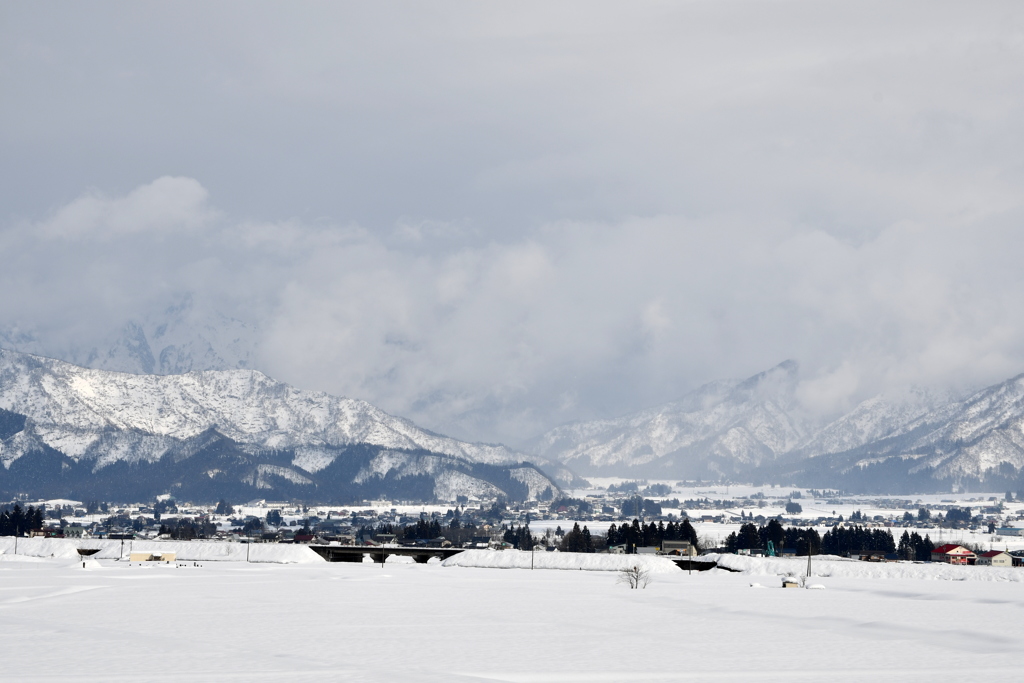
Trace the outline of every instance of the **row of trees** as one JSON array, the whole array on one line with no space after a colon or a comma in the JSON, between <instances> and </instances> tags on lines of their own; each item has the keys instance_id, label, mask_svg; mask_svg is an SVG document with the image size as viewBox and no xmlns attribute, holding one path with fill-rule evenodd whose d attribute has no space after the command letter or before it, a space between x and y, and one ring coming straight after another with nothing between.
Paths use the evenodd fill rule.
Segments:
<instances>
[{"instance_id":1,"label":"row of trees","mask_svg":"<svg viewBox=\"0 0 1024 683\"><path fill-rule=\"evenodd\" d=\"M697 535L688 519L684 519L680 524L670 521L667 525L662 522L643 524L636 520L631 523L624 523L617 527L614 523L610 526L607 533L607 546L625 545L629 547L640 546L660 546L663 540L683 540L688 541L695 546L699 546Z\"/></svg>"},{"instance_id":2,"label":"row of trees","mask_svg":"<svg viewBox=\"0 0 1024 683\"><path fill-rule=\"evenodd\" d=\"M773 547L778 551L788 548L795 549L798 555L819 554L822 541L817 531L812 528L784 527L777 520L773 519L766 525L758 527L752 523L748 523L741 526L739 533L734 532L729 535L725 542L726 548L732 552L745 549L766 549L770 540Z\"/></svg>"},{"instance_id":3,"label":"row of trees","mask_svg":"<svg viewBox=\"0 0 1024 683\"><path fill-rule=\"evenodd\" d=\"M879 529L870 529L858 526L847 527L837 526L826 532L822 539L821 552L825 554L838 555L871 551L891 553L897 550L892 536L887 530Z\"/></svg>"},{"instance_id":4,"label":"row of trees","mask_svg":"<svg viewBox=\"0 0 1024 683\"><path fill-rule=\"evenodd\" d=\"M209 538L215 535L217 529L216 525L204 518L197 521L189 519L180 519L174 520L169 524L161 524L159 531L160 535L167 534L174 540L189 540Z\"/></svg>"},{"instance_id":5,"label":"row of trees","mask_svg":"<svg viewBox=\"0 0 1024 683\"><path fill-rule=\"evenodd\" d=\"M663 511L662 503L644 498L628 498L622 501L621 510L621 515L628 517L638 515L637 508L640 507L641 512L645 515L661 515ZM665 504L671 504L667 500ZM675 505L678 506L678 501Z\"/></svg>"},{"instance_id":6,"label":"row of trees","mask_svg":"<svg viewBox=\"0 0 1024 683\"><path fill-rule=\"evenodd\" d=\"M514 525L505 529L503 536L503 541L512 545L513 548L523 550L532 550L535 544L533 537L530 531L529 524L522 525ZM578 530L578 523L575 528ZM565 538L563 535L563 543Z\"/></svg>"},{"instance_id":7,"label":"row of trees","mask_svg":"<svg viewBox=\"0 0 1024 683\"><path fill-rule=\"evenodd\" d=\"M815 554L844 555L862 552L894 552L903 560L929 561L934 545L928 536L921 537L918 533L905 531L897 544L889 531L882 529L870 529L858 526L848 527L833 527L820 538L815 530L810 528L784 527L776 520L770 520L767 525L758 527L753 524L744 524L738 533L732 533L726 540L726 547L731 551L746 549L766 549L769 540L778 551L788 548L794 548L798 555Z\"/></svg>"},{"instance_id":8,"label":"row of trees","mask_svg":"<svg viewBox=\"0 0 1024 683\"><path fill-rule=\"evenodd\" d=\"M953 507L946 512L944 519L940 514L938 520L940 525L945 522L951 525L961 524L964 525L970 524L974 517L971 507L965 507L961 508ZM916 517L909 511L904 512L903 519L904 523L913 523L915 520L921 522L926 523L932 520L932 516L931 511L925 508L920 508L917 513ZM860 519L858 511L851 516L851 520Z\"/></svg>"},{"instance_id":9,"label":"row of trees","mask_svg":"<svg viewBox=\"0 0 1024 683\"><path fill-rule=\"evenodd\" d=\"M429 540L438 538L444 535L443 529L441 525L438 521L433 519L429 521L421 518L413 525L409 525L402 528L396 533L396 537L401 539L416 540ZM458 523L453 520L452 523Z\"/></svg>"},{"instance_id":10,"label":"row of trees","mask_svg":"<svg viewBox=\"0 0 1024 683\"><path fill-rule=\"evenodd\" d=\"M0 536L21 536L35 529L41 529L43 525L44 510L42 506L36 508L29 506L26 510L16 503L11 509L0 512Z\"/></svg>"},{"instance_id":11,"label":"row of trees","mask_svg":"<svg viewBox=\"0 0 1024 683\"><path fill-rule=\"evenodd\" d=\"M570 552L593 553L597 549L594 539L586 525L581 529L578 523L574 523L573 529L563 535L558 547L561 552Z\"/></svg>"},{"instance_id":12,"label":"row of trees","mask_svg":"<svg viewBox=\"0 0 1024 683\"><path fill-rule=\"evenodd\" d=\"M395 535L397 541L431 540L443 537L454 545L460 545L473 539L478 533L477 527L471 522L461 522L456 514L446 526L441 524L438 520L421 518L414 524L403 526L398 526L388 523L383 523L373 526L361 526L358 533L362 538L372 537L384 534Z\"/></svg>"},{"instance_id":13,"label":"row of trees","mask_svg":"<svg viewBox=\"0 0 1024 683\"><path fill-rule=\"evenodd\" d=\"M550 510L559 511L563 509L575 508L578 512L586 514L594 512L591 504L585 500L563 496L551 503Z\"/></svg>"},{"instance_id":14,"label":"row of trees","mask_svg":"<svg viewBox=\"0 0 1024 683\"><path fill-rule=\"evenodd\" d=\"M917 532L909 533L905 530L896 549L900 559L915 561L930 561L931 557L931 553L935 546L927 535L923 539Z\"/></svg>"}]
</instances>

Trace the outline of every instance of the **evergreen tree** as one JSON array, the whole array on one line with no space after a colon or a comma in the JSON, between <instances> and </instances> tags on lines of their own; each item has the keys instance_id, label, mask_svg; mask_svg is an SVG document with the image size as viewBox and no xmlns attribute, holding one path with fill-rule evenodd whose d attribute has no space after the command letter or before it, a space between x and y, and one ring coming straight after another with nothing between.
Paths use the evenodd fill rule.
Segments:
<instances>
[{"instance_id":1,"label":"evergreen tree","mask_svg":"<svg viewBox=\"0 0 1024 683\"><path fill-rule=\"evenodd\" d=\"M756 526L750 523L741 526L740 531L737 537L736 544L736 549L754 549L762 547L760 535Z\"/></svg>"},{"instance_id":2,"label":"evergreen tree","mask_svg":"<svg viewBox=\"0 0 1024 683\"><path fill-rule=\"evenodd\" d=\"M678 540L688 540L696 548L698 544L698 537L696 532L690 523L689 519L684 519L680 526L678 534Z\"/></svg>"},{"instance_id":3,"label":"evergreen tree","mask_svg":"<svg viewBox=\"0 0 1024 683\"><path fill-rule=\"evenodd\" d=\"M761 547L767 549L770 540L777 553L781 553L785 545L785 531L780 522L776 519L771 519L767 525L759 529L759 535L761 539Z\"/></svg>"},{"instance_id":4,"label":"evergreen tree","mask_svg":"<svg viewBox=\"0 0 1024 683\"><path fill-rule=\"evenodd\" d=\"M11 523L13 528L13 535L23 535L27 526L26 518L23 510L19 504L15 504L10 514Z\"/></svg>"},{"instance_id":5,"label":"evergreen tree","mask_svg":"<svg viewBox=\"0 0 1024 683\"><path fill-rule=\"evenodd\" d=\"M253 518L245 523L242 528L242 532L246 535L250 535L262 533L263 529L263 522L257 518Z\"/></svg>"},{"instance_id":6,"label":"evergreen tree","mask_svg":"<svg viewBox=\"0 0 1024 683\"><path fill-rule=\"evenodd\" d=\"M590 553L595 551L591 534L586 526L584 526L581 535L581 552L585 552Z\"/></svg>"},{"instance_id":7,"label":"evergreen tree","mask_svg":"<svg viewBox=\"0 0 1024 683\"><path fill-rule=\"evenodd\" d=\"M911 539L911 535L906 531L904 531L900 539L897 549L897 553L900 559L905 560L916 560L916 555L913 543Z\"/></svg>"}]
</instances>

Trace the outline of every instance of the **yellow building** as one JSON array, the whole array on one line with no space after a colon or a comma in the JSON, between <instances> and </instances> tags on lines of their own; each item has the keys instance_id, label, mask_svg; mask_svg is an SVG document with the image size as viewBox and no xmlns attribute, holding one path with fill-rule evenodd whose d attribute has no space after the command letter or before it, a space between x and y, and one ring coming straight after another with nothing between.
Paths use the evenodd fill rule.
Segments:
<instances>
[{"instance_id":1,"label":"yellow building","mask_svg":"<svg viewBox=\"0 0 1024 683\"><path fill-rule=\"evenodd\" d=\"M171 552L136 551L130 553L130 562L171 562L176 560L176 552Z\"/></svg>"}]
</instances>

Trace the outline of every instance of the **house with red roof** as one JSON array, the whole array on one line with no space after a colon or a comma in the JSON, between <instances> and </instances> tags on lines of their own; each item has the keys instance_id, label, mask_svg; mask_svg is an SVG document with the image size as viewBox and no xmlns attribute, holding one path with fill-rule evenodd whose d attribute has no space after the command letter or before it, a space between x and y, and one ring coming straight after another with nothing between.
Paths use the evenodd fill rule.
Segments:
<instances>
[{"instance_id":1,"label":"house with red roof","mask_svg":"<svg viewBox=\"0 0 1024 683\"><path fill-rule=\"evenodd\" d=\"M961 565L974 564L976 559L975 553L961 546L954 544L944 544L933 549L931 553L931 562L942 562L950 564Z\"/></svg>"},{"instance_id":2,"label":"house with red roof","mask_svg":"<svg viewBox=\"0 0 1024 683\"><path fill-rule=\"evenodd\" d=\"M983 565L1005 567L1013 567L1013 558L1009 553L1001 551L989 551L977 555L976 565Z\"/></svg>"}]
</instances>

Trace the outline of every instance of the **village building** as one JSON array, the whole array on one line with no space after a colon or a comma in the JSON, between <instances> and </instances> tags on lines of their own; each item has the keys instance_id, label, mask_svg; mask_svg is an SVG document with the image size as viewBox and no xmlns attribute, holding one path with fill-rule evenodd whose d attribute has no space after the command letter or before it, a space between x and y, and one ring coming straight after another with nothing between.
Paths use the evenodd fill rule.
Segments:
<instances>
[{"instance_id":1,"label":"village building","mask_svg":"<svg viewBox=\"0 0 1024 683\"><path fill-rule=\"evenodd\" d=\"M942 562L950 564L961 565L974 564L976 557L975 553L961 546L954 544L944 544L933 549L931 553L931 562Z\"/></svg>"},{"instance_id":2,"label":"village building","mask_svg":"<svg viewBox=\"0 0 1024 683\"><path fill-rule=\"evenodd\" d=\"M689 557L695 557L697 554L696 548L688 541L682 540L663 540L661 547L661 554L677 555Z\"/></svg>"},{"instance_id":3,"label":"village building","mask_svg":"<svg viewBox=\"0 0 1024 683\"><path fill-rule=\"evenodd\" d=\"M129 562L163 562L168 563L176 560L176 552L134 551L129 554Z\"/></svg>"},{"instance_id":4,"label":"village building","mask_svg":"<svg viewBox=\"0 0 1024 683\"><path fill-rule=\"evenodd\" d=\"M1013 567L1013 558L1009 553L1001 551L988 551L978 555L976 561L977 565L1004 567Z\"/></svg>"}]
</instances>

